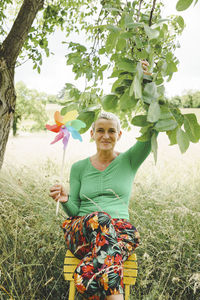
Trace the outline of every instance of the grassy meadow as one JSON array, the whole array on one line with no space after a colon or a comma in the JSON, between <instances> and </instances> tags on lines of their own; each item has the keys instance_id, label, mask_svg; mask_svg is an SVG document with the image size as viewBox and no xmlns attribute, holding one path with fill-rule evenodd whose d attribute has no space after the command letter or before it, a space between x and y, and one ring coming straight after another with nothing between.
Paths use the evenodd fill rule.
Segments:
<instances>
[{"instance_id":1,"label":"grassy meadow","mask_svg":"<svg viewBox=\"0 0 200 300\"><path fill-rule=\"evenodd\" d=\"M67 299L68 293L68 285L63 278L63 261L66 250L61 225L66 216L61 208L57 217L55 215L55 203L49 198L48 193L49 188L55 181L59 180L62 146L58 143L54 146L48 146L54 136L47 133L43 133L35 135L20 135L15 138L10 137L3 167L0 173L0 284L0 300L54 300ZM192 144L185 155L180 154L177 146L169 147L169 143L165 136L161 134L159 140L158 162L155 166L152 154L148 157L137 173L133 187L133 192L130 204L130 215L132 223L137 227L141 236L141 246L136 250L139 266L139 272L136 285L132 290L130 299L145 300L187 300L200 299L200 233L199 229L200 221L200 144ZM80 146L71 141L67 154L65 169L66 186L68 186L69 169L73 161L86 156L94 151L94 145L88 142L90 138L85 138L85 142ZM135 133L129 132L120 142L119 149L122 151L135 142Z\"/></svg>"}]
</instances>

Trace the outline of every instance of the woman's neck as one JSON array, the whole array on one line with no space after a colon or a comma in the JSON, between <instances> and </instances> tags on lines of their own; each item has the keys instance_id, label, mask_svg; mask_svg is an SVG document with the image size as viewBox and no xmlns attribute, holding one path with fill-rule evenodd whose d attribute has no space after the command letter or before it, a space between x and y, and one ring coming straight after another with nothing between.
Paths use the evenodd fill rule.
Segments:
<instances>
[{"instance_id":1,"label":"woman's neck","mask_svg":"<svg viewBox=\"0 0 200 300\"><path fill-rule=\"evenodd\" d=\"M119 153L112 151L98 151L94 156L93 158L99 162L103 164L104 163L108 163L110 162L117 157Z\"/></svg>"},{"instance_id":2,"label":"woman's neck","mask_svg":"<svg viewBox=\"0 0 200 300\"><path fill-rule=\"evenodd\" d=\"M93 156L90 159L91 163L94 167L100 171L102 171L106 169L109 165L119 154L118 152L104 151L97 151L97 153Z\"/></svg>"}]
</instances>

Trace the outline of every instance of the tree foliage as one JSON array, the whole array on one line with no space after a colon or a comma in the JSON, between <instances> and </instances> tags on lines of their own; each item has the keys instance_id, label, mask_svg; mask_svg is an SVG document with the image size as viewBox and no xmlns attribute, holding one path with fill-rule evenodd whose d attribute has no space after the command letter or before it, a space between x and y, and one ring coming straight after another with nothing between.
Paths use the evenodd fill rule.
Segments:
<instances>
[{"instance_id":1,"label":"tree foliage","mask_svg":"<svg viewBox=\"0 0 200 300\"><path fill-rule=\"evenodd\" d=\"M182 108L200 108L200 91L193 91L191 90L181 96L175 96L170 99L169 98L170 103L177 107Z\"/></svg>"},{"instance_id":2,"label":"tree foliage","mask_svg":"<svg viewBox=\"0 0 200 300\"><path fill-rule=\"evenodd\" d=\"M85 21L80 29L84 29L89 41L84 44L69 42L69 48L71 52L67 54L67 64L71 66L77 78L84 76L87 84L83 92L71 84L66 84L66 90L72 98L65 103L62 113L75 108L80 112L79 118L87 121L87 130L102 108L107 111L111 111L117 114L121 120L123 127L128 128L131 124L141 127L141 135L137 140L144 141L151 139L155 160L157 151L157 132L166 132L170 140L170 144L178 144L182 153L186 151L191 140L189 133L184 126L184 121L187 116L182 115L180 110L175 106L171 105L166 99L164 85L166 80L170 81L173 75L178 69L178 60L174 54L177 44L177 37L185 27L184 20L181 16L175 16L163 19L161 15L162 1L101 1L101 7L94 1L93 9L96 17ZM105 94L102 87L105 81L112 79L112 86L109 94ZM148 75L144 74L141 65L141 60L147 60L150 65ZM196 142L200 139L200 134L195 130ZM190 119L191 127L199 126Z\"/></svg>"},{"instance_id":3,"label":"tree foliage","mask_svg":"<svg viewBox=\"0 0 200 300\"><path fill-rule=\"evenodd\" d=\"M13 131L13 135L16 135L20 125L25 122L26 125L24 125L23 130L34 131L43 130L45 126L43 125L47 122L48 118L48 117L46 113L45 106L48 100L48 95L44 93L40 93L36 90L32 90L27 88L25 84L22 82L18 82L16 85L16 89L17 97L15 114L14 115L12 127Z\"/></svg>"}]
</instances>

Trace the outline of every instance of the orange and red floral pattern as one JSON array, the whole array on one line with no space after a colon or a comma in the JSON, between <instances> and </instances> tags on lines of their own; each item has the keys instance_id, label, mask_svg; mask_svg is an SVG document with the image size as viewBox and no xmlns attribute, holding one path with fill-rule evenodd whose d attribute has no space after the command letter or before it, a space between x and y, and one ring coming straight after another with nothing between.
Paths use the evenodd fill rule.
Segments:
<instances>
[{"instance_id":1,"label":"orange and red floral pattern","mask_svg":"<svg viewBox=\"0 0 200 300\"><path fill-rule=\"evenodd\" d=\"M77 290L85 298L93 300L105 300L107 295L122 294L123 292L123 263L133 252L139 244L139 234L134 226L128 221L124 219L112 219L106 212L95 212L88 215L71 217L64 221L63 226L64 234L67 246L75 256L81 260L76 269L74 274L74 278Z\"/></svg>"}]
</instances>

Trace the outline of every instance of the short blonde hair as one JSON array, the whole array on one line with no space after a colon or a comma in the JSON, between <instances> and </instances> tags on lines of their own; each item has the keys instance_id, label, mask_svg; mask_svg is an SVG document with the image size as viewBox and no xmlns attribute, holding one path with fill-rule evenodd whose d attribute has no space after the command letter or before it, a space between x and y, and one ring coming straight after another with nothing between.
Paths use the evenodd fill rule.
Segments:
<instances>
[{"instance_id":1,"label":"short blonde hair","mask_svg":"<svg viewBox=\"0 0 200 300\"><path fill-rule=\"evenodd\" d=\"M118 117L114 114L109 112L106 112L102 111L98 116L97 120L96 121L100 119L113 120L117 122L117 129L119 133L121 129L120 121ZM93 122L92 125L92 129L94 132L95 128L95 122Z\"/></svg>"}]
</instances>

